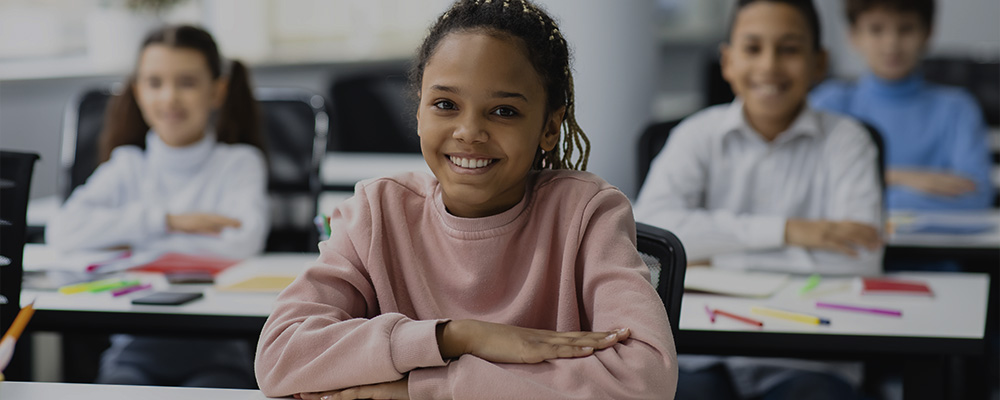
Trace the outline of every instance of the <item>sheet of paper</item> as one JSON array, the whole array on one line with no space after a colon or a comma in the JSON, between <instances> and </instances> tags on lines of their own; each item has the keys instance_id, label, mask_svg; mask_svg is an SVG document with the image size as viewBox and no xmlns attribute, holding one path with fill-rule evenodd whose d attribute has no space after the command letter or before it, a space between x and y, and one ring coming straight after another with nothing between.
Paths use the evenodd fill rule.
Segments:
<instances>
[{"instance_id":1,"label":"sheet of paper","mask_svg":"<svg viewBox=\"0 0 1000 400\"><path fill-rule=\"evenodd\" d=\"M766 272L752 272L721 270L705 267L691 267L686 272L684 289L740 297L766 298L772 296L788 282L789 275L785 274Z\"/></svg>"},{"instance_id":2,"label":"sheet of paper","mask_svg":"<svg viewBox=\"0 0 1000 400\"><path fill-rule=\"evenodd\" d=\"M25 271L61 271L84 272L89 265L107 262L118 259L126 252L123 250L76 251L69 253L62 253L44 245L34 244L27 244L24 248L23 266Z\"/></svg>"}]
</instances>

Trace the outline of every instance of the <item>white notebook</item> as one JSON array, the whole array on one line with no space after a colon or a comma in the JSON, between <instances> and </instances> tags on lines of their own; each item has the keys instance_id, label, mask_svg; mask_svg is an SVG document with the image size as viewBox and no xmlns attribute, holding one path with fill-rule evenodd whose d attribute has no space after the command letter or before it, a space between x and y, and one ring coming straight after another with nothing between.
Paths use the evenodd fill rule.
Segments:
<instances>
[{"instance_id":1,"label":"white notebook","mask_svg":"<svg viewBox=\"0 0 1000 400\"><path fill-rule=\"evenodd\" d=\"M789 281L789 275L785 274L769 272L754 272L722 270L706 267L690 267L686 272L684 289L740 297L764 298L770 297L784 286Z\"/></svg>"}]
</instances>

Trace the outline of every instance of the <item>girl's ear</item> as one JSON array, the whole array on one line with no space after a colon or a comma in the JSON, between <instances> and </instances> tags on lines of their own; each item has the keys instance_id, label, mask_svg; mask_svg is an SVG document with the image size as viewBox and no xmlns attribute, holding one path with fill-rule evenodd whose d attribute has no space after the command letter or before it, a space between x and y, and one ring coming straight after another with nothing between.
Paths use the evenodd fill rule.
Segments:
<instances>
[{"instance_id":1,"label":"girl's ear","mask_svg":"<svg viewBox=\"0 0 1000 400\"><path fill-rule=\"evenodd\" d=\"M217 79L214 83L213 106L216 110L221 109L224 104L225 104L228 92L229 81L228 77L224 76Z\"/></svg>"},{"instance_id":2,"label":"girl's ear","mask_svg":"<svg viewBox=\"0 0 1000 400\"><path fill-rule=\"evenodd\" d=\"M563 106L558 109L550 113L547 119L546 124L543 130L539 146L545 151L552 151L558 142L560 136L561 126L564 119L565 118L566 106Z\"/></svg>"}]
</instances>

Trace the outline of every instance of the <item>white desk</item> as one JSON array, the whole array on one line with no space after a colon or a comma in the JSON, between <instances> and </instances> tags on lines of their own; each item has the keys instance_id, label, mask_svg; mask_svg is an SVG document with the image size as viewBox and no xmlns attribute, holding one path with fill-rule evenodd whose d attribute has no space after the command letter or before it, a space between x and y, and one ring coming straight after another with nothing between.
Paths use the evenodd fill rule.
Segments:
<instances>
[{"instance_id":1,"label":"white desk","mask_svg":"<svg viewBox=\"0 0 1000 400\"><path fill-rule=\"evenodd\" d=\"M895 274L890 276L927 282L934 293L934 298L915 296L861 296L853 286L853 278L823 278L819 286L805 295L800 295L799 290L804 284L806 277L794 277L775 295L766 299L752 299L693 293L685 293L682 302L680 329L686 331L793 333L801 335L837 335L947 339L982 339L984 334L989 280L987 274L960 273L908 272ZM771 307L821 316L831 320L830 325L812 325L751 314L751 306ZM899 317L816 308L817 301L901 310L903 315ZM704 309L705 305L764 321L764 328L754 328L747 324L724 317L718 317L713 324Z\"/></svg>"},{"instance_id":2,"label":"white desk","mask_svg":"<svg viewBox=\"0 0 1000 400\"><path fill-rule=\"evenodd\" d=\"M678 353L829 359L865 360L889 358L904 361L904 394L907 399L945 399L948 358L954 356L984 356L989 278L986 274L956 273L907 272L892 275L926 281L935 293L935 298L862 297L853 291L827 292L844 283L844 279L825 278L815 292L830 294L803 298L798 293L806 278L795 278L769 299L749 299L687 293L683 296L680 329L676 341ZM831 319L830 325L810 325L752 314L751 307L755 305L768 306L802 312ZM902 317L894 317L814 308L817 300L854 305L863 305L902 310ZM762 321L765 325L760 329L719 315L712 324L704 309L706 305Z\"/></svg>"},{"instance_id":3,"label":"white desk","mask_svg":"<svg viewBox=\"0 0 1000 400\"><path fill-rule=\"evenodd\" d=\"M922 217L943 218L948 218L949 215L960 221L969 218L983 222L992 223L993 229L985 232L970 234L909 233L893 232L888 239L888 246L893 247L915 247L953 249L984 249L1000 251L1000 210L993 209L988 211L943 213L925 213L895 212L890 216L890 220L897 221L904 221L908 219L917 219ZM908 214L913 216L908 218Z\"/></svg>"},{"instance_id":4,"label":"white desk","mask_svg":"<svg viewBox=\"0 0 1000 400\"><path fill-rule=\"evenodd\" d=\"M121 399L166 400L262 400L269 399L258 390L236 389L196 388L153 386L140 386L30 382L2 381L0 385L0 399L9 400L53 399L96 400Z\"/></svg>"},{"instance_id":5,"label":"white desk","mask_svg":"<svg viewBox=\"0 0 1000 400\"><path fill-rule=\"evenodd\" d=\"M25 289L21 295L21 302L24 306L34 298L36 313L27 329L33 330L65 332L90 331L94 332L145 333L206 336L258 336L277 296L276 292L252 293L221 291L212 285L170 285L160 276L145 275L142 280L153 284L155 290L200 291L205 297L183 305L169 306L133 305L130 299L148 294L150 291L142 291L115 298L109 292L65 295L51 290ZM254 275L266 274L295 275L303 271L307 264L318 259L316 253L269 253L248 259L226 270L215 278L217 285L224 286ZM52 252L42 245L29 245L24 261L25 271L38 270L37 259L47 252Z\"/></svg>"}]
</instances>

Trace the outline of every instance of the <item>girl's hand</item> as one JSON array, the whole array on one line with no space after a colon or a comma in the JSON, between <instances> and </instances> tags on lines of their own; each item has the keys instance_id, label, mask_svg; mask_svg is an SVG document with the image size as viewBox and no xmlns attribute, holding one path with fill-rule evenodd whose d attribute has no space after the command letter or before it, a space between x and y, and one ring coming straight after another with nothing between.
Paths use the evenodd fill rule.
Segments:
<instances>
[{"instance_id":1,"label":"girl's hand","mask_svg":"<svg viewBox=\"0 0 1000 400\"><path fill-rule=\"evenodd\" d=\"M203 213L188 213L186 214L168 214L166 217L166 223L169 231L195 234L212 235L218 235L224 228L237 228L241 226L241 221L217 214Z\"/></svg>"},{"instance_id":2,"label":"girl's hand","mask_svg":"<svg viewBox=\"0 0 1000 400\"><path fill-rule=\"evenodd\" d=\"M857 257L856 247L863 247L869 250L875 250L882 244L878 231L875 227L857 222L796 219L790 219L786 221L785 236L786 244L834 251Z\"/></svg>"},{"instance_id":3,"label":"girl's hand","mask_svg":"<svg viewBox=\"0 0 1000 400\"><path fill-rule=\"evenodd\" d=\"M313 393L303 393L295 397L305 400L344 400L367 399L378 399L387 400L408 399L408 378L404 378L398 381L354 387L336 391L332 391Z\"/></svg>"},{"instance_id":4,"label":"girl's hand","mask_svg":"<svg viewBox=\"0 0 1000 400\"><path fill-rule=\"evenodd\" d=\"M952 197L958 196L975 190L976 186L974 181L955 174L940 172L905 170L889 170L886 174L886 183L892 185L902 185L927 194Z\"/></svg>"},{"instance_id":5,"label":"girl's hand","mask_svg":"<svg viewBox=\"0 0 1000 400\"><path fill-rule=\"evenodd\" d=\"M599 350L607 348L628 338L631 332L626 328L608 332L558 332L546 330L525 328L473 320L457 320L438 325L437 331L439 348L444 359L456 358L464 354L470 354L491 362L504 363L532 364L555 358L572 358L588 356Z\"/></svg>"}]
</instances>

